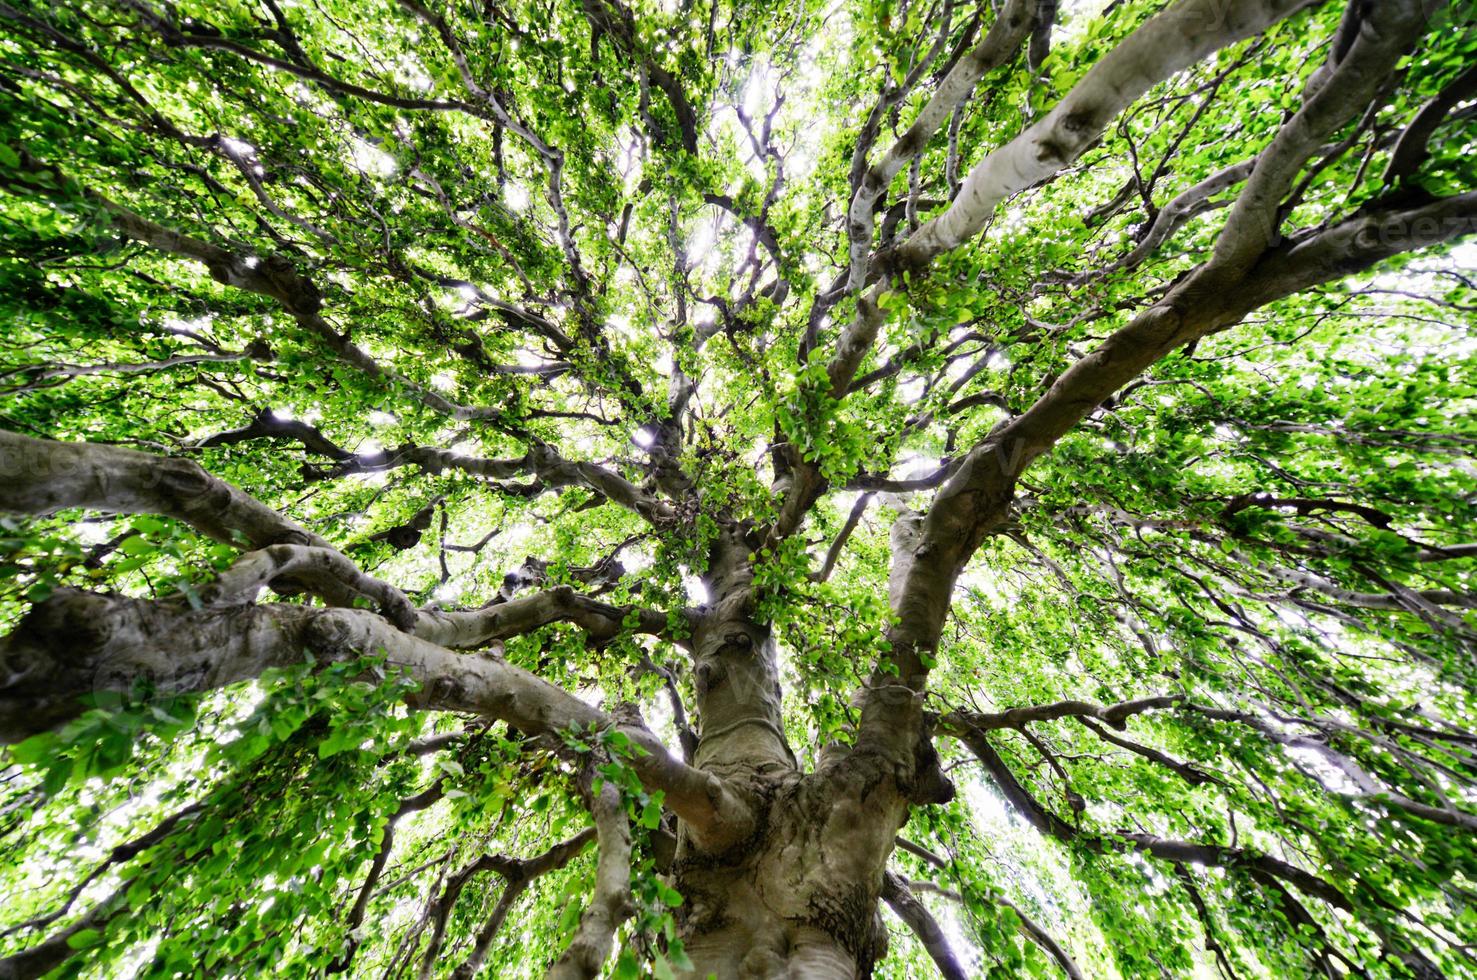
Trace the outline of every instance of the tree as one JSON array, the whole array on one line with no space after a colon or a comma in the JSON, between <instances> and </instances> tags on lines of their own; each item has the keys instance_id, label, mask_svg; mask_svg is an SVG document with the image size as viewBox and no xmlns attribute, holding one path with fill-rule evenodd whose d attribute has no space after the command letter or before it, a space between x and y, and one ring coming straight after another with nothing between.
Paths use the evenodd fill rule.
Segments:
<instances>
[{"instance_id":1,"label":"tree","mask_svg":"<svg viewBox=\"0 0 1477 980\"><path fill-rule=\"evenodd\" d=\"M1168 0L721 4L90 0L59 4L0 5L0 304L0 621L2 976L700 976L1475 976L1477 855L1477 282L1462 269L1477 216L1477 21L1434 0Z\"/></svg>"}]
</instances>

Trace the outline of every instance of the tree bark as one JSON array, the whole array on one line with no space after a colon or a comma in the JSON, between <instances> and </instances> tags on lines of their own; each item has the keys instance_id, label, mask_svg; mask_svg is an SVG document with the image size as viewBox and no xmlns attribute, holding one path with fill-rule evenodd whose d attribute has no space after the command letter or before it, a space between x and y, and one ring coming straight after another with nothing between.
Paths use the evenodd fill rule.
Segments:
<instances>
[{"instance_id":1,"label":"tree bark","mask_svg":"<svg viewBox=\"0 0 1477 980\"><path fill-rule=\"evenodd\" d=\"M885 951L886 935L878 909L888 857L912 804L941 801L952 795L925 743L922 704L910 691L894 689L909 724L897 729L859 731L850 750L828 753L812 774L801 774L783 733L775 644L767 628L754 618L753 551L759 544L734 527L715 543L705 581L713 600L698 612L692 643L701 730L694 764L731 782L756 815L750 836L723 848L703 847L683 828L672 873L684 900L679 921L695 977L742 978L775 977L851 978L868 975L872 964Z\"/></svg>"}]
</instances>

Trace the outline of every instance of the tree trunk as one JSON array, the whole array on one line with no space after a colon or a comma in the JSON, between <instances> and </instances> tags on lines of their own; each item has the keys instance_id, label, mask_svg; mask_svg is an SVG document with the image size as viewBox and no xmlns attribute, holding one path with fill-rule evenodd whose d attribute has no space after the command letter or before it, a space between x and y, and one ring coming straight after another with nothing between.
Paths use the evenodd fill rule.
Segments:
<instances>
[{"instance_id":1,"label":"tree trunk","mask_svg":"<svg viewBox=\"0 0 1477 980\"><path fill-rule=\"evenodd\" d=\"M843 760L809 776L791 772L759 780L755 785L764 801L758 828L751 838L719 854L705 854L690 846L680 849L675 868L677 886L684 896L682 929L696 977L715 975L720 979L785 977L850 978L869 975L872 963L884 953L887 938L877 909L888 855L908 810L894 783L871 766L850 764Z\"/></svg>"},{"instance_id":2,"label":"tree trunk","mask_svg":"<svg viewBox=\"0 0 1477 980\"><path fill-rule=\"evenodd\" d=\"M775 644L767 628L754 620L751 553L758 545L734 531L715 545L706 582L714 599L694 626L694 649L701 734L694 763L739 785L757 817L753 834L718 851L705 850L690 834L681 833L673 872L682 895L681 928L695 977L742 978L800 977L849 978L868 976L888 941L878 908L888 857L912 803L939 802L953 796L927 744L920 698L901 686L873 688L868 695L896 702L897 725L857 732L854 745L828 747L814 773L801 774L783 732Z\"/></svg>"}]
</instances>

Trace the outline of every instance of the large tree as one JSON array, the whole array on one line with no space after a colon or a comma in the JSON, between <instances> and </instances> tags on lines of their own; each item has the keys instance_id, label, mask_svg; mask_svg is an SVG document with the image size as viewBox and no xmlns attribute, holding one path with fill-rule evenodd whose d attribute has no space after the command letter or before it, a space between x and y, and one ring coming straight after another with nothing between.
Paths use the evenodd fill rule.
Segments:
<instances>
[{"instance_id":1,"label":"large tree","mask_svg":"<svg viewBox=\"0 0 1477 980\"><path fill-rule=\"evenodd\" d=\"M9 768L0 773L0 976L786 976L1477 977L1477 279L1462 270L1477 216L1477 19L1438 0L836 0L830 4L603 0L8 0L0 15L0 729Z\"/></svg>"}]
</instances>

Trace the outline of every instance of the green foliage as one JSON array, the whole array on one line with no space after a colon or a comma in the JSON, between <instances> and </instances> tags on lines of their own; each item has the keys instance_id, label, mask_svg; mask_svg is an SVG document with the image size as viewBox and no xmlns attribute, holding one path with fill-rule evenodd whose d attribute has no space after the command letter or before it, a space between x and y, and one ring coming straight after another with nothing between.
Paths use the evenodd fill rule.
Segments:
<instances>
[{"instance_id":1,"label":"green foliage","mask_svg":"<svg viewBox=\"0 0 1477 980\"><path fill-rule=\"evenodd\" d=\"M164 976L227 964L248 972L279 965L290 940L293 960L306 969L326 963L334 952L334 933L300 929L299 919L319 917L335 904L337 884L354 870L370 843L367 824L404 786L413 769L402 757L406 737L422 726L398 704L414 685L398 674L385 678L380 661L366 659L313 670L309 664L263 677L254 709L234 711L228 702L205 705L210 721L188 738L195 706L190 699L139 699L114 710L94 710L56 734L39 736L10 749L10 761L23 767L23 777L8 793L27 819L10 829L39 856L138 824L166 829L140 859L114 870L103 910L127 910L68 936L67 945L89 956L70 960L64 975L115 970L131 960L146 975ZM132 760L168 774L158 793L126 818L100 794L99 780L115 780ZM32 895L12 898L17 912L47 908L70 882L63 876ZM24 880L22 868L6 872L7 890ZM192 929L176 933L167 923L189 920ZM139 959L132 951L139 943L152 950Z\"/></svg>"},{"instance_id":2,"label":"green foliage","mask_svg":"<svg viewBox=\"0 0 1477 980\"><path fill-rule=\"evenodd\" d=\"M890 527L902 509L927 510L937 486L908 487L987 440L1100 342L1209 256L1236 188L1223 192L1138 263L1122 263L1172 198L1226 167L1261 153L1325 57L1344 5L1320 3L1150 89L1069 169L1007 201L978 238L880 292L881 327L849 390L837 391L827 367L857 300L823 303L845 271L853 149L880 97L873 162L920 114L946 64L987 30L998 4L631 4L630 34L592 26L587 3L426 4L457 44L394 0L112 2L19 3L0 28L0 420L6 430L187 457L311 530L420 605L472 611L519 594L504 576L543 558L539 587L568 586L631 613L598 640L564 622L539 626L484 650L593 702L636 701L658 734L676 744L671 698L697 700L684 645L724 529L753 534L752 615L776 640L787 738L805 769L855 736L857 688L888 662ZM1452 977L1471 975L1477 843L1417 807L1473 813L1477 559L1477 290L1471 244L1397 260L1273 304L1163 360L1091 412L1025 472L1012 514L961 575L928 684L930 713L1174 695L1260 722L1219 720L1178 705L1093 729L1069 716L987 736L1025 793L1073 829L1071 841L1039 833L960 744L938 739L958 800L915 810L903 834L942 855L944 867L899 853L893 864L952 893L922 895L975 973L995 977L1059 975L1026 919L1058 939L1089 977L1407 975L1416 949ZM0 781L0 954L73 926L57 976L315 976L352 951L355 975L416 973L446 878L479 854L536 855L588 826L577 777L589 755L625 801L635 841L634 915L608 968L619 978L680 973L683 901L657 851L674 821L631 770L635 747L618 731L568 733L555 744L503 726L413 712L414 681L375 658L298 667L201 697L96 696L76 721L7 749ZM245 549L152 514L0 517L0 626L8 633L60 589L83 588L192 608ZM1385 185L1394 139L1477 58L1473 21L1454 3L1339 146L1302 171L1283 223L1290 240L1385 200L1468 193L1477 182L1470 99L1436 128L1417 173ZM1049 56L1031 72L1020 57L990 73L883 195L877 222L893 242L946 207L967 167L1035 123L1162 2L1063 3ZM480 975L538 976L579 921L594 870L589 851L528 885ZM256 264L274 257L313 285L321 321L231 282L227 271L121 233L117 208ZM467 460L520 461L542 444L671 504L654 522L589 486L529 472L490 478ZM502 893L496 875L477 873L444 916L442 976L467 954ZM1349 891L1349 911L1253 874L1245 856L1269 854ZM1163 860L1123 844L1132 833L1238 851L1220 866ZM793 534L771 537L800 458L816 468L815 503ZM878 976L919 976L928 957L897 922ZM878 489L834 564L819 570L861 492ZM685 145L680 113L651 64L677 83L696 120L696 153ZM260 419L307 424L331 449L284 431L241 434ZM358 928L346 921L385 841L390 843ZM455 453L448 465L411 465L409 446ZM664 637L642 635L640 606L668 619ZM435 788L440 799L399 819L401 802ZM290 581L273 602L312 604ZM433 753L414 740L466 731Z\"/></svg>"}]
</instances>

